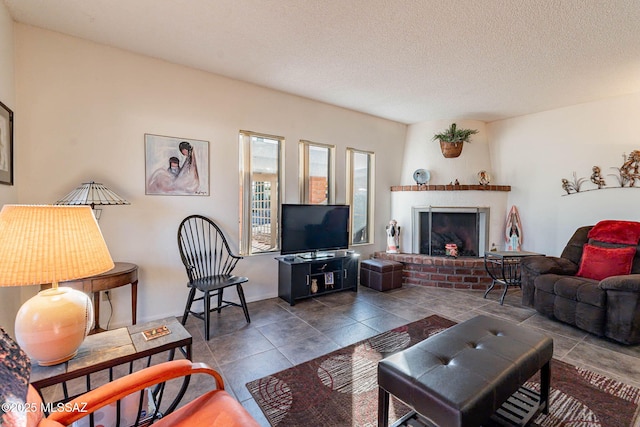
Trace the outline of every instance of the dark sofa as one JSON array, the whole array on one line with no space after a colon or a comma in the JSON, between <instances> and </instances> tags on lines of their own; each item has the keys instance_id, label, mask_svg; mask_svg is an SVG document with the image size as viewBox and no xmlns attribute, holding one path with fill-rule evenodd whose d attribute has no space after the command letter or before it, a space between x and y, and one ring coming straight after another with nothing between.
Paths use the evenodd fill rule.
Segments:
<instances>
[{"instance_id":1,"label":"dark sofa","mask_svg":"<svg viewBox=\"0 0 640 427\"><path fill-rule=\"evenodd\" d=\"M575 326L598 336L603 336L624 344L640 344L640 245L640 222L606 220L592 226L580 227L571 237L560 257L544 256L527 257L522 260L522 303L549 317Z\"/></svg>"}]
</instances>

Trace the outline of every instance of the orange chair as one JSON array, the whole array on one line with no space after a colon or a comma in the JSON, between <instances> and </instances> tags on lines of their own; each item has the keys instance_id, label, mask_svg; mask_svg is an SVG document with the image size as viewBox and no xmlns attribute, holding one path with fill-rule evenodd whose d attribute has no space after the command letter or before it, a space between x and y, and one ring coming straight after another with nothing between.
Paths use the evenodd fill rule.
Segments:
<instances>
[{"instance_id":1,"label":"orange chair","mask_svg":"<svg viewBox=\"0 0 640 427\"><path fill-rule=\"evenodd\" d=\"M55 427L66 426L109 404L117 401L131 394L170 380L196 374L206 374L214 377L218 388L210 391L183 406L155 421L153 426L191 426L236 427L251 427L259 425L238 401L225 391L223 379L217 371L202 363L194 363L188 360L174 360L149 367L125 376L81 395L70 401L65 407L78 410L68 410L52 413L46 418L39 417L35 414L30 414L30 420L26 425L42 427ZM37 391L29 385L28 400L39 405L41 401Z\"/></svg>"}]
</instances>

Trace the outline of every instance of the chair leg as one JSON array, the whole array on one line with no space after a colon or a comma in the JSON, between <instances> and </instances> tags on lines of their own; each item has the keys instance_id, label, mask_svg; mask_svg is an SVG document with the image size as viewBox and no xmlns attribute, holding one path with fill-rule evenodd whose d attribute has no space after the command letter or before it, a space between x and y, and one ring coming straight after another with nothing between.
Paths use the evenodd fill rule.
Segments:
<instances>
[{"instance_id":1,"label":"chair leg","mask_svg":"<svg viewBox=\"0 0 640 427\"><path fill-rule=\"evenodd\" d=\"M250 323L250 318L243 290L241 284L236 285L238 296L240 300L244 313L247 323Z\"/></svg>"},{"instance_id":2,"label":"chair leg","mask_svg":"<svg viewBox=\"0 0 640 427\"><path fill-rule=\"evenodd\" d=\"M182 325L185 325L189 314L191 309L191 305L192 305L196 290L196 288L192 287L190 287L190 289L186 304L184 313L182 319Z\"/></svg>"},{"instance_id":3,"label":"chair leg","mask_svg":"<svg viewBox=\"0 0 640 427\"><path fill-rule=\"evenodd\" d=\"M205 338L208 342L209 339L210 325L210 312L211 308L210 305L210 300L211 296L209 291L205 291L204 296L204 309L203 316L204 314L205 332Z\"/></svg>"},{"instance_id":4,"label":"chair leg","mask_svg":"<svg viewBox=\"0 0 640 427\"><path fill-rule=\"evenodd\" d=\"M223 292L224 288L222 288L218 290L218 297L217 312L220 313L221 311L222 306L223 302Z\"/></svg>"}]
</instances>

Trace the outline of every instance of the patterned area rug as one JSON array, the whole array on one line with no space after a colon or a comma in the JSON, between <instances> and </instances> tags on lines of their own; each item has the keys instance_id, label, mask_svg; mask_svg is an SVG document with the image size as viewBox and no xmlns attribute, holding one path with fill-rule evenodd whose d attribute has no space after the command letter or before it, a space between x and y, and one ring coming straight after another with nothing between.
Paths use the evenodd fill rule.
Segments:
<instances>
[{"instance_id":1,"label":"patterned area rug","mask_svg":"<svg viewBox=\"0 0 640 427\"><path fill-rule=\"evenodd\" d=\"M272 426L341 426L373 427L377 425L377 364L382 358L415 344L455 324L453 321L437 316L432 316L395 329L269 376L248 383L247 387ZM532 425L541 427L562 426L597 427L614 427L631 426L640 401L640 390L603 376L554 359L552 363L552 373L550 411L548 415L540 415ZM392 399L389 419L391 424L411 410L396 399ZM526 384L530 389L540 388L535 376Z\"/></svg>"}]
</instances>

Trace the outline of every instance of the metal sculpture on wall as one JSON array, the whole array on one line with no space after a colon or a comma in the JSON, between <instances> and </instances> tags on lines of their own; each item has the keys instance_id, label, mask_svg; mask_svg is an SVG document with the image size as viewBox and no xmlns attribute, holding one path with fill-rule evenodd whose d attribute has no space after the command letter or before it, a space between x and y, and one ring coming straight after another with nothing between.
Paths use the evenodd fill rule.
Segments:
<instances>
[{"instance_id":1,"label":"metal sculpture on wall","mask_svg":"<svg viewBox=\"0 0 640 427\"><path fill-rule=\"evenodd\" d=\"M576 192L580 192L580 189L586 178L577 178L576 172L574 170L573 175L573 181L569 181L568 179L562 178L562 188L569 194Z\"/></svg>"},{"instance_id":2,"label":"metal sculpture on wall","mask_svg":"<svg viewBox=\"0 0 640 427\"><path fill-rule=\"evenodd\" d=\"M640 150L634 150L628 156L623 155L624 163L618 168L614 167L610 168L616 170L618 174L608 174L608 176L614 176L618 182L618 187L627 187L640 188L635 186L636 181L640 181ZM563 189L568 195L577 193L581 191L582 184L587 181L587 178L577 178L576 172L573 171L573 181L565 178L561 179ZM605 180L601 174L601 170L599 166L593 166L590 181L598 187L583 191L590 191L599 189L616 188L612 186L607 186Z\"/></svg>"},{"instance_id":3,"label":"metal sculpture on wall","mask_svg":"<svg viewBox=\"0 0 640 427\"><path fill-rule=\"evenodd\" d=\"M606 184L605 180L602 177L600 168L597 166L593 166L592 171L593 172L590 179L592 183L596 184L598 188L599 189L605 186Z\"/></svg>"},{"instance_id":4,"label":"metal sculpture on wall","mask_svg":"<svg viewBox=\"0 0 640 427\"><path fill-rule=\"evenodd\" d=\"M635 183L636 179L640 179L640 175L639 171L640 165L640 150L635 150L630 153L627 159L619 169L618 169L620 177L618 180L622 188L628 183L628 187L633 187Z\"/></svg>"}]
</instances>

